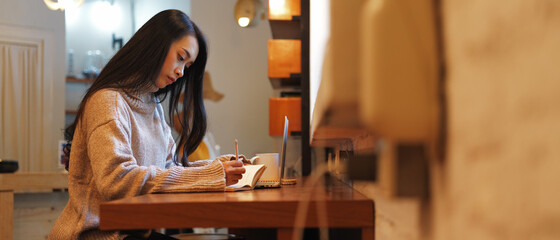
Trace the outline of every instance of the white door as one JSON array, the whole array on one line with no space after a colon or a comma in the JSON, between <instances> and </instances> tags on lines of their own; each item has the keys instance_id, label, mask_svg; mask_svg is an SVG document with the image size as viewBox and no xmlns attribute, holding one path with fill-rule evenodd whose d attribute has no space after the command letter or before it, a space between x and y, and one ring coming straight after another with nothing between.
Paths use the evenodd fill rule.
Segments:
<instances>
[{"instance_id":1,"label":"white door","mask_svg":"<svg viewBox=\"0 0 560 240\"><path fill-rule=\"evenodd\" d=\"M51 171L56 162L57 152L57 143L53 143L52 138L54 131L60 131L60 129L53 129L53 95L54 97L52 70L52 33L44 30L0 26L0 159L19 160L19 172L28 172Z\"/></svg>"}]
</instances>

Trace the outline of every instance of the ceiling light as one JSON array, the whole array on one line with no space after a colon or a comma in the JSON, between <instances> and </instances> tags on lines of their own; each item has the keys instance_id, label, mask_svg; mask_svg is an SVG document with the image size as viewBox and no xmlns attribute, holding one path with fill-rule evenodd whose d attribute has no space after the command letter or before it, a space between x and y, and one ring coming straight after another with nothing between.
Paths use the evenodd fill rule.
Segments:
<instances>
[{"instance_id":1,"label":"ceiling light","mask_svg":"<svg viewBox=\"0 0 560 240\"><path fill-rule=\"evenodd\" d=\"M63 11L66 9L70 9L79 7L85 1L83 0L43 0L47 7L52 10L59 10Z\"/></svg>"}]
</instances>

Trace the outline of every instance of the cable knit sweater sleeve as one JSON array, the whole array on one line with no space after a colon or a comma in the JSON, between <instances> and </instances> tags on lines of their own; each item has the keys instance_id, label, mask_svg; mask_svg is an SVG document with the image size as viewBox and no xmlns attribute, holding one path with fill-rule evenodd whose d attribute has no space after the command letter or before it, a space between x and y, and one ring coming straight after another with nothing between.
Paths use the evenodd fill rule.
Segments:
<instances>
[{"instance_id":1,"label":"cable knit sweater sleeve","mask_svg":"<svg viewBox=\"0 0 560 240\"><path fill-rule=\"evenodd\" d=\"M172 153L168 141L151 142L150 136L156 139L158 135L163 135L162 139L168 139L168 129L158 126L166 126L162 116L161 106L157 106L152 112L148 111L144 112L145 104L132 97L123 96L115 92L105 92L92 97L88 103L91 107L86 115L87 122L87 151L92 169L93 179L99 193L103 196L103 200L110 200L124 197L156 192L189 192L212 191L223 191L225 187L225 175L223 167L219 160L212 161L207 164L196 167L169 166L168 162ZM161 159L150 159L159 155ZM157 124L150 124L155 120ZM157 154L162 150L164 154Z\"/></svg>"},{"instance_id":2,"label":"cable knit sweater sleeve","mask_svg":"<svg viewBox=\"0 0 560 240\"><path fill-rule=\"evenodd\" d=\"M224 182L225 177L223 167L219 160L215 160L205 165L198 167L182 167L176 166L166 169L159 168L158 166L139 166L136 159L132 154L130 147L131 142L126 136L126 129L117 121L111 121L99 127L91 133L89 138L88 153L92 166L93 177L99 192L103 194L105 200L117 199L127 196L131 196L155 192L188 192L211 191L223 191L225 183Z\"/></svg>"}]
</instances>

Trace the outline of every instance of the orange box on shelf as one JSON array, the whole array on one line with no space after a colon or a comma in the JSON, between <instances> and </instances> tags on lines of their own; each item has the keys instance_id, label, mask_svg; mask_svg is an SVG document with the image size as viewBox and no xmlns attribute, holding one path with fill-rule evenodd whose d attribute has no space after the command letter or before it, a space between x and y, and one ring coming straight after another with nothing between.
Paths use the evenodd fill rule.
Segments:
<instances>
[{"instance_id":1,"label":"orange box on shelf","mask_svg":"<svg viewBox=\"0 0 560 240\"><path fill-rule=\"evenodd\" d=\"M283 136L284 119L286 115L289 121L289 126L288 130L290 136L292 131L301 131L301 97L273 97L269 99L269 136Z\"/></svg>"},{"instance_id":2,"label":"orange box on shelf","mask_svg":"<svg viewBox=\"0 0 560 240\"><path fill-rule=\"evenodd\" d=\"M300 0L269 0L268 8L268 12L269 20L286 20L291 21L293 16L301 16L301 5Z\"/></svg>"},{"instance_id":3,"label":"orange box on shelf","mask_svg":"<svg viewBox=\"0 0 560 240\"><path fill-rule=\"evenodd\" d=\"M268 42L268 78L290 78L290 74L292 73L296 74L301 73L301 40L289 39L270 39Z\"/></svg>"}]
</instances>

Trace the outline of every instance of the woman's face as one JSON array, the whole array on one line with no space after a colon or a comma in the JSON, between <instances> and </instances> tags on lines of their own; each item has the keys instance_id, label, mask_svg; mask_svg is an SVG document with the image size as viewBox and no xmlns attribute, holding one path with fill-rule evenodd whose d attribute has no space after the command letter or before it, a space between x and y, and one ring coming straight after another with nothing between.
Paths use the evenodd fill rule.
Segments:
<instances>
[{"instance_id":1,"label":"woman's face","mask_svg":"<svg viewBox=\"0 0 560 240\"><path fill-rule=\"evenodd\" d=\"M182 38L172 43L162 68L159 76L155 83L158 89L164 88L168 85L173 83L179 78L183 76L185 68L190 67L196 59L198 55L199 50L198 41L194 35L187 35Z\"/></svg>"}]
</instances>

